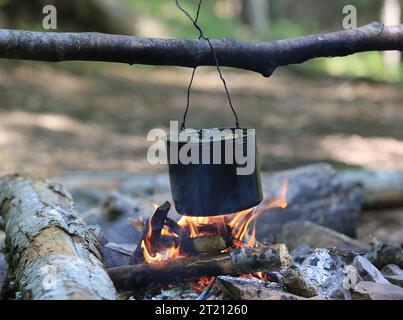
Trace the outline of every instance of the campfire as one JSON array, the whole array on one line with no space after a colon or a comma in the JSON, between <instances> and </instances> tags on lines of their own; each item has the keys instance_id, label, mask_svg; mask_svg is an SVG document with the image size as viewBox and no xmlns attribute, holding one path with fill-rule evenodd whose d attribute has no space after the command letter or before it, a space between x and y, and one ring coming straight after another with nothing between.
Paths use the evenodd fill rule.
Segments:
<instances>
[{"instance_id":1,"label":"campfire","mask_svg":"<svg viewBox=\"0 0 403 320\"><path fill-rule=\"evenodd\" d=\"M139 246L140 250L137 250L135 259L142 260L148 263L153 263L165 260L202 253L211 253L222 252L245 246L252 247L256 246L256 239L255 235L257 218L265 211L276 207L285 208L287 205L286 197L287 189L287 180L283 181L281 189L281 193L279 197L261 205L245 210L239 212L226 215L206 217L183 216L176 222L167 216L170 210L170 205L168 202L159 207L158 205L154 204L156 210L154 214L146 223L144 235Z\"/></svg>"},{"instance_id":2,"label":"campfire","mask_svg":"<svg viewBox=\"0 0 403 320\"><path fill-rule=\"evenodd\" d=\"M174 207L167 202L160 206L154 204L155 212L143 225L143 235L133 255L132 264L157 264L163 261L179 259L186 257L190 257L230 253L233 249L248 248L255 248L258 244L256 238L256 225L258 217L266 211L272 208L284 208L288 205L286 198L288 182L285 178L282 183L278 197L246 210L225 215L196 217L192 216L181 216L177 221L170 217L170 213L177 215ZM192 281L193 287L197 293L212 284L212 277L201 277ZM241 275L241 277L254 277L260 279L268 279L266 272L252 272L254 273ZM140 226L138 220L135 225Z\"/></svg>"},{"instance_id":3,"label":"campfire","mask_svg":"<svg viewBox=\"0 0 403 320\"><path fill-rule=\"evenodd\" d=\"M15 279L24 297L63 298L74 298L129 299L191 299L206 300L239 299L246 300L363 299L401 299L403 292L397 285L401 279L402 247L391 244L374 242L371 246L314 222L326 222L345 221L345 228L355 224L351 217L358 209L357 202L362 200L359 185L347 186L330 166L320 164L269 175L263 177L266 201L250 209L226 215L203 217L178 215L177 210L168 201L152 209L151 200L136 199L117 193L109 194L102 206L94 208L81 218L69 193L62 186L43 179L31 180L16 175L4 177L0 194L4 196L2 204L9 239L26 239L27 234L33 239L20 248L14 245L22 242L8 241L9 251L15 258L9 262L24 277ZM146 215L150 210L154 213L145 221L135 223L136 229L129 223L129 219ZM167 193L161 192L155 199L164 199ZM100 222L101 230L91 225L96 221ZM135 234L136 240L129 242L131 234ZM43 269L44 263L50 263L49 268ZM33 261L26 260L26 251ZM65 282L67 276L75 281ZM126 229L132 233L125 235ZM13 298L10 290L8 297ZM40 215L36 208L41 208Z\"/></svg>"}]
</instances>

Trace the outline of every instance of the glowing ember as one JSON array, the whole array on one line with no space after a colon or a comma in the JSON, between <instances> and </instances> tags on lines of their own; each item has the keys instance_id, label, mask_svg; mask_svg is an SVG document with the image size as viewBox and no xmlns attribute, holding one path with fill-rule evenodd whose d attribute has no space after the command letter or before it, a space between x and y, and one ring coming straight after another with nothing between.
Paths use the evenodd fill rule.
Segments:
<instances>
[{"instance_id":1,"label":"glowing ember","mask_svg":"<svg viewBox=\"0 0 403 320\"><path fill-rule=\"evenodd\" d=\"M225 251L245 246L253 247L256 243L255 235L256 231L256 219L264 212L269 209L279 207L284 209L287 205L286 198L288 182L286 178L282 184L280 196L274 200L246 210L231 214L219 216L203 217L198 217L182 216L177 223L181 229L188 231L187 238L195 238L212 235L224 235L232 238L232 245ZM151 241L153 229L152 230L151 219L148 219L148 231L146 237L142 240L140 244L143 251L144 258L147 263L153 263L164 260L176 258L187 255L181 251L181 241L173 241L170 247L159 250L153 247ZM166 225L161 229L161 235L173 239L179 239L181 235L177 234ZM264 274L256 274L256 278L265 278ZM156 209L159 205L154 204Z\"/></svg>"},{"instance_id":2,"label":"glowing ember","mask_svg":"<svg viewBox=\"0 0 403 320\"><path fill-rule=\"evenodd\" d=\"M270 276L265 272L254 272L256 273L241 275L240 278L253 279L263 280L266 281L270 281L272 280Z\"/></svg>"},{"instance_id":3,"label":"glowing ember","mask_svg":"<svg viewBox=\"0 0 403 320\"><path fill-rule=\"evenodd\" d=\"M198 293L204 292L203 291L204 289L212 284L212 282L214 279L214 277L210 278L211 277L204 277L197 280L198 281L191 282L191 286L194 291Z\"/></svg>"}]
</instances>

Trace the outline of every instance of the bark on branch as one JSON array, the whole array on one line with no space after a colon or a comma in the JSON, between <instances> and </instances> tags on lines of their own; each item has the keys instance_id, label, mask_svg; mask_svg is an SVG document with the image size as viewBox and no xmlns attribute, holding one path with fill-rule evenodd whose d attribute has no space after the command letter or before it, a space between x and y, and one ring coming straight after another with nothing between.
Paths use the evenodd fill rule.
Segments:
<instances>
[{"instance_id":1,"label":"bark on branch","mask_svg":"<svg viewBox=\"0 0 403 320\"><path fill-rule=\"evenodd\" d=\"M208 44L202 40L160 39L153 39L131 36L115 35L96 33L70 33L36 32L17 30L8 30L0 29L0 58L47 61L56 62L62 61L75 60L117 62L123 63L191 67L214 65L214 61ZM308 36L292 39L258 43L238 41L226 38L221 40L212 40L220 65L254 71L267 77L271 75L277 67L293 64L298 64L317 57L328 57L343 56L366 51L403 50L403 24L394 26L385 26L380 23L375 22L359 28L335 32Z\"/></svg>"},{"instance_id":2,"label":"bark on branch","mask_svg":"<svg viewBox=\"0 0 403 320\"><path fill-rule=\"evenodd\" d=\"M97 240L92 229L85 224L80 217L70 195L63 187L46 180L28 180L18 176L7 176L0 179L0 213L5 222L7 258L11 270L10 274L14 274L17 287L24 299L68 300L75 299L115 299L116 291L102 264L102 259L97 248Z\"/></svg>"}]
</instances>

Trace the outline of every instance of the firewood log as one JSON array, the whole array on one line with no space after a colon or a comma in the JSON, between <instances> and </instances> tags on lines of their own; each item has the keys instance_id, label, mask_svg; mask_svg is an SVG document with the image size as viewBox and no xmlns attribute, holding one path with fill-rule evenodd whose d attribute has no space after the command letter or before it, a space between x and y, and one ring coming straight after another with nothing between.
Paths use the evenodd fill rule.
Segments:
<instances>
[{"instance_id":1,"label":"firewood log","mask_svg":"<svg viewBox=\"0 0 403 320\"><path fill-rule=\"evenodd\" d=\"M133 254L132 260L132 264L144 262L143 250L140 245L142 241L146 238L148 233L151 232L151 236L149 240L151 248L156 248L160 238L162 230L165 224L170 207L170 204L167 200L165 203L158 207L153 215L148 219L144 228L142 236ZM154 254L154 252L151 253Z\"/></svg>"},{"instance_id":2,"label":"firewood log","mask_svg":"<svg viewBox=\"0 0 403 320\"><path fill-rule=\"evenodd\" d=\"M257 238L261 239L273 237L275 241L279 241L277 238L282 226L289 221L300 220L307 220L351 236L354 236L357 227L363 199L363 188L359 185L355 183L344 183L338 179L338 172L331 166L327 164L321 163L275 173L261 177L265 201L267 203L278 196L281 188L281 184L284 179L288 177L288 187L286 200L288 205L285 209L275 208L266 211L258 218L257 231ZM264 208L265 203L261 204Z\"/></svg>"},{"instance_id":3,"label":"firewood log","mask_svg":"<svg viewBox=\"0 0 403 320\"><path fill-rule=\"evenodd\" d=\"M381 170L377 171L359 170L347 170L340 173L339 179L344 183L356 183L362 185L364 189L364 209L380 209L398 207L403 207L403 171Z\"/></svg>"},{"instance_id":4,"label":"firewood log","mask_svg":"<svg viewBox=\"0 0 403 320\"><path fill-rule=\"evenodd\" d=\"M212 254L216 254L221 252L230 246L224 239L221 235L207 235L202 237L191 238L184 242L187 244L180 248L185 252L186 252L190 255L202 254L203 253Z\"/></svg>"},{"instance_id":5,"label":"firewood log","mask_svg":"<svg viewBox=\"0 0 403 320\"><path fill-rule=\"evenodd\" d=\"M117 244L112 242L108 242L102 247L102 251L103 261L105 268L116 267L114 266L125 265L130 264L131 258L134 251L135 245L133 244Z\"/></svg>"},{"instance_id":6,"label":"firewood log","mask_svg":"<svg viewBox=\"0 0 403 320\"><path fill-rule=\"evenodd\" d=\"M152 283L157 284L163 284L180 283L187 280L223 275L230 275L235 276L262 271L266 272L278 270L287 267L291 264L291 259L288 253L286 246L282 244L267 247L263 247L255 249L235 249L229 253L217 255L201 255L190 257L186 257L149 264L143 264L129 265L106 269L115 285L118 290L133 290Z\"/></svg>"},{"instance_id":7,"label":"firewood log","mask_svg":"<svg viewBox=\"0 0 403 320\"><path fill-rule=\"evenodd\" d=\"M313 248L332 248L347 249L361 251L369 249L368 245L357 240L340 233L333 230L308 221L291 221L283 226L279 236L279 240L287 245L291 251L300 245L305 244Z\"/></svg>"},{"instance_id":8,"label":"firewood log","mask_svg":"<svg viewBox=\"0 0 403 320\"><path fill-rule=\"evenodd\" d=\"M0 182L0 212L5 224L7 258L11 274L15 276L16 288L21 292L23 299L53 299L58 300L71 299L116 299L116 291L111 280L103 267L98 249L97 239L93 228L88 227L79 216L70 194L62 186L43 179L28 180L17 175L1 177Z\"/></svg>"}]
</instances>

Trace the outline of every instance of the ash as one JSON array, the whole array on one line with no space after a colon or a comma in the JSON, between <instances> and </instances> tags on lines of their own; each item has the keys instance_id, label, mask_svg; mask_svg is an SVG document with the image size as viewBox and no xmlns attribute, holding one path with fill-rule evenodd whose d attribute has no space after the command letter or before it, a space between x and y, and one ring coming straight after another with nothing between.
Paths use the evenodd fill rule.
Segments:
<instances>
[{"instance_id":1,"label":"ash","mask_svg":"<svg viewBox=\"0 0 403 320\"><path fill-rule=\"evenodd\" d=\"M162 289L159 294L150 297L146 300L195 300L200 296L192 290L192 289L187 286L177 286L167 289Z\"/></svg>"}]
</instances>

